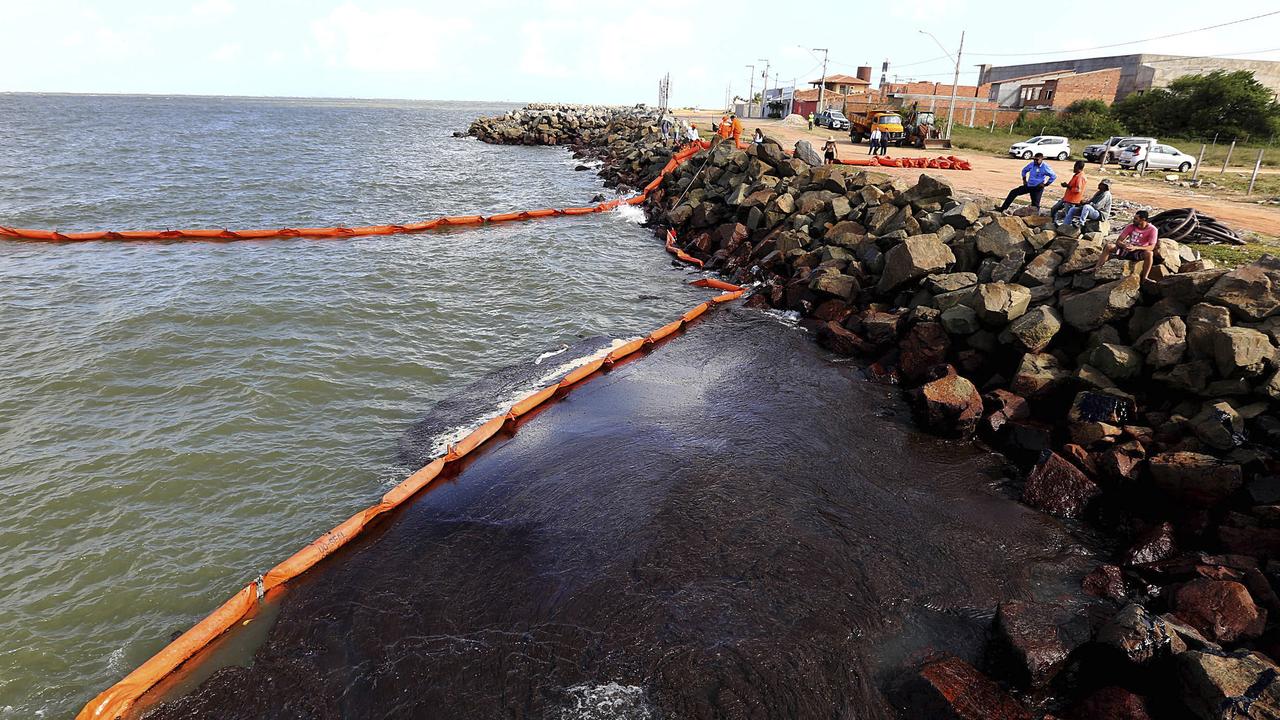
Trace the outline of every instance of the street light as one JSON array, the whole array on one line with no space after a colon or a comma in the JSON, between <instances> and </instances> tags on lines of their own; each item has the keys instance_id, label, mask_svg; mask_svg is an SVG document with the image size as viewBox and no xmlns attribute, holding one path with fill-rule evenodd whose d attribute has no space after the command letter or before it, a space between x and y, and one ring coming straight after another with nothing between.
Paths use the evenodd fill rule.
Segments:
<instances>
[{"instance_id":1,"label":"street light","mask_svg":"<svg viewBox=\"0 0 1280 720\"><path fill-rule=\"evenodd\" d=\"M747 99L747 106L746 117L750 118L752 105L754 94L754 73L755 65L744 65L750 69L749 82L749 91Z\"/></svg>"},{"instance_id":2,"label":"street light","mask_svg":"<svg viewBox=\"0 0 1280 720\"><path fill-rule=\"evenodd\" d=\"M757 62L761 62L765 63L765 69L762 74L763 81L762 96L762 113L761 117L764 118L768 115L765 110L767 101L767 84L770 65L768 59L757 59Z\"/></svg>"},{"instance_id":3,"label":"street light","mask_svg":"<svg viewBox=\"0 0 1280 720\"><path fill-rule=\"evenodd\" d=\"M946 139L951 140L958 85L958 80L960 69L960 64L964 41L965 34L963 30L962 32L959 49L954 57L955 67L946 133ZM923 30L919 30L920 33L927 35L935 42L948 58L952 58L951 54L933 34Z\"/></svg>"}]
</instances>

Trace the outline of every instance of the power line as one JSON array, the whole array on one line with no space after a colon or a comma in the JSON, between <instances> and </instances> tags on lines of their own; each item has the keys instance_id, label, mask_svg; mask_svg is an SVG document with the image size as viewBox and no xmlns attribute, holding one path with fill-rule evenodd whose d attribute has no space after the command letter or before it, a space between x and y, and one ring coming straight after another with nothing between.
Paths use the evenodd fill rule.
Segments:
<instances>
[{"instance_id":1,"label":"power line","mask_svg":"<svg viewBox=\"0 0 1280 720\"><path fill-rule=\"evenodd\" d=\"M1069 50L1025 53L970 53L971 56L975 55L986 57L1010 57L1039 56L1093 51L1137 44L1180 36L1233 25L1280 14L1280 9L1258 15L1228 22L1142 39L1092 47Z\"/></svg>"}]
</instances>

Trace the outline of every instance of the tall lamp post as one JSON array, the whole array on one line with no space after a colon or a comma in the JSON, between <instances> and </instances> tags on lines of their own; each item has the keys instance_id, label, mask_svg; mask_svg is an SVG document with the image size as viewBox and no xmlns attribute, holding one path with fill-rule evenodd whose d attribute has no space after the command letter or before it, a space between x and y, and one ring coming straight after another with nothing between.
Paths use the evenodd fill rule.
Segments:
<instances>
[{"instance_id":1,"label":"tall lamp post","mask_svg":"<svg viewBox=\"0 0 1280 720\"><path fill-rule=\"evenodd\" d=\"M751 117L752 104L754 95L754 73L755 65L744 65L750 69L749 80L749 92L747 98L747 106L746 117Z\"/></svg>"},{"instance_id":2,"label":"tall lamp post","mask_svg":"<svg viewBox=\"0 0 1280 720\"><path fill-rule=\"evenodd\" d=\"M964 42L965 32L962 31L959 49L954 57L955 66L946 133L946 139L951 139L957 95L961 58ZM920 33L928 35L934 41L947 57L952 58L951 54L933 34L923 30L919 30Z\"/></svg>"},{"instance_id":3,"label":"tall lamp post","mask_svg":"<svg viewBox=\"0 0 1280 720\"><path fill-rule=\"evenodd\" d=\"M822 67L822 74L819 83L819 92L817 112L821 112L825 109L824 102L825 78L827 73L828 53L828 49L822 48L813 48L813 52L820 51L824 52Z\"/></svg>"}]
</instances>

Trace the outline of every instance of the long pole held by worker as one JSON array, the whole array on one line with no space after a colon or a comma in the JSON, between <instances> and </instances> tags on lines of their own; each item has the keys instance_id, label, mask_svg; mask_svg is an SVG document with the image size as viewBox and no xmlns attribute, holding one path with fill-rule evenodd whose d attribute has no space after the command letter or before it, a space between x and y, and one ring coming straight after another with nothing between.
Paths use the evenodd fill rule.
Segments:
<instances>
[{"instance_id":1,"label":"long pole held by worker","mask_svg":"<svg viewBox=\"0 0 1280 720\"><path fill-rule=\"evenodd\" d=\"M960 71L961 56L963 51L965 32L962 31L960 45L955 58L955 70L951 95L946 135L947 140L951 140L954 121L954 116L957 97L959 75Z\"/></svg>"}]
</instances>

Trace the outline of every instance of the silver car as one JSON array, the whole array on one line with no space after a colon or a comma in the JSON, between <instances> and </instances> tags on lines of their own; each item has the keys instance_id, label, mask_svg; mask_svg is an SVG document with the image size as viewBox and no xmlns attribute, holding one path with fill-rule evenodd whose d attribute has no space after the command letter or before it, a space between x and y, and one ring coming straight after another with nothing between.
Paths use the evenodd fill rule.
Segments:
<instances>
[{"instance_id":1,"label":"silver car","mask_svg":"<svg viewBox=\"0 0 1280 720\"><path fill-rule=\"evenodd\" d=\"M1119 163L1123 168L1139 170L1152 169L1171 169L1180 172L1189 172L1196 164L1196 158L1168 145L1158 144L1145 145L1135 144L1126 147L1120 154Z\"/></svg>"}]
</instances>

